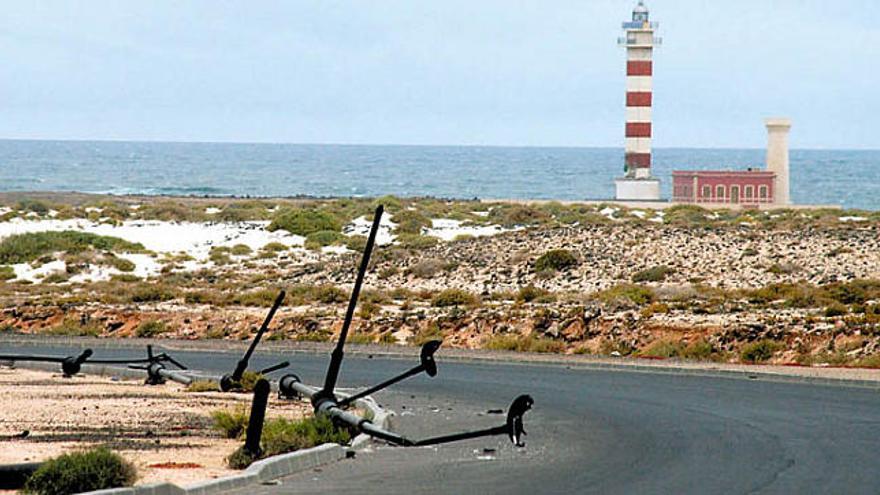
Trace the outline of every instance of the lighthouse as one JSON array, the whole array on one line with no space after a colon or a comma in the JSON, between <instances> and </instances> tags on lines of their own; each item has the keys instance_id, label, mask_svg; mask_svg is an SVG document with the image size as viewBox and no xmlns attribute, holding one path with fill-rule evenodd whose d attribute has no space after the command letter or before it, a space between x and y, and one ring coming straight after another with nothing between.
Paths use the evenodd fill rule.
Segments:
<instances>
[{"instance_id":1,"label":"lighthouse","mask_svg":"<svg viewBox=\"0 0 880 495\"><path fill-rule=\"evenodd\" d=\"M618 44L626 48L627 58L624 175L615 180L617 200L652 201L660 200L660 181L651 174L652 154L652 85L653 65L652 60L654 47L663 41L653 35L659 24L649 21L649 10L641 0L632 12L632 20L621 24L626 36L618 38Z\"/></svg>"}]
</instances>

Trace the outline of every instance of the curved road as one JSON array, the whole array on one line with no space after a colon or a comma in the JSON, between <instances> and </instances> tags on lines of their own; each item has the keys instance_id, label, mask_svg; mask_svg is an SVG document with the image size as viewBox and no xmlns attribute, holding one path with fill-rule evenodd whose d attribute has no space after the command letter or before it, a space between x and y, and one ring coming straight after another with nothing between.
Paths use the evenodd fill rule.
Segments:
<instances>
[{"instance_id":1,"label":"curved road","mask_svg":"<svg viewBox=\"0 0 880 495\"><path fill-rule=\"evenodd\" d=\"M516 450L505 437L485 438L436 447L414 448L376 447L352 459L280 480L280 484L248 489L240 493L482 493L697 493L880 493L880 471L874 463L880 448L880 399L879 389L769 381L757 379L580 369L556 365L529 365L474 362L443 362L442 351L437 355L440 372L435 379L419 376L376 395L378 401L397 412L395 429L414 438L502 424L504 416L487 412L491 409L505 409L519 393L530 393L535 399L535 408L525 416L527 447ZM348 357L343 367L340 386L357 387L374 383L410 367L417 359ZM289 357L293 370L308 383L320 384L328 356L307 353L277 354L263 351L252 360L254 369ZM194 368L216 371L232 370L238 353L176 351L172 354ZM96 350L96 356L134 355L134 349ZM30 351L35 348L0 344L0 353ZM42 347L38 352L65 353L71 349Z\"/></svg>"}]
</instances>

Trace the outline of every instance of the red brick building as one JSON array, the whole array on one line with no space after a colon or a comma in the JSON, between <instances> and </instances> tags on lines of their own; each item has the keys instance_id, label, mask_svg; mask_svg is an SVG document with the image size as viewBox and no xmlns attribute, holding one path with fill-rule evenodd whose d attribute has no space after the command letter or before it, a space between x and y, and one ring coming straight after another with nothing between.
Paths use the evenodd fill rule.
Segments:
<instances>
[{"instance_id":1,"label":"red brick building","mask_svg":"<svg viewBox=\"0 0 880 495\"><path fill-rule=\"evenodd\" d=\"M673 201L683 203L739 204L745 206L758 206L765 204L774 203L776 173L770 171L749 169L744 171L673 171Z\"/></svg>"}]
</instances>

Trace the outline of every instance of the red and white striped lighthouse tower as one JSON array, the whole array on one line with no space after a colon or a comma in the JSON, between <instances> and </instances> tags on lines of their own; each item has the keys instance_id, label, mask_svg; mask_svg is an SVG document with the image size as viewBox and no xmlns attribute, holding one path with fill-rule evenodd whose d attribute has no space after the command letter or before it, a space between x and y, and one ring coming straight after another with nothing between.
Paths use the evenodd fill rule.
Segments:
<instances>
[{"instance_id":1,"label":"red and white striped lighthouse tower","mask_svg":"<svg viewBox=\"0 0 880 495\"><path fill-rule=\"evenodd\" d=\"M654 32L658 25L649 21L649 11L641 0L632 12L632 20L622 24L626 36L618 39L618 44L627 48L626 110L624 176L616 180L616 200L660 200L660 181L651 175L652 113L652 84L653 66L652 59L654 46L661 43L661 39L654 36Z\"/></svg>"}]
</instances>

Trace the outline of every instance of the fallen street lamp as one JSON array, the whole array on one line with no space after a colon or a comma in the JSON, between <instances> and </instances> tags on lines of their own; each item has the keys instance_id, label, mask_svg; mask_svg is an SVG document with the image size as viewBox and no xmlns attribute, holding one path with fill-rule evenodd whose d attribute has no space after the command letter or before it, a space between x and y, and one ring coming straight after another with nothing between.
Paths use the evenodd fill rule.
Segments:
<instances>
[{"instance_id":1,"label":"fallen street lamp","mask_svg":"<svg viewBox=\"0 0 880 495\"><path fill-rule=\"evenodd\" d=\"M193 378L187 374L180 373L189 369L186 366L173 358L165 352L154 355L152 345L147 345L147 358L93 359L87 361L91 364L121 364L128 365L128 368L146 371L147 375L145 383L151 385L157 385L165 383L166 380L170 380L186 385L192 384ZM172 364L178 368L177 370L167 369L166 363Z\"/></svg>"},{"instance_id":2,"label":"fallen street lamp","mask_svg":"<svg viewBox=\"0 0 880 495\"><path fill-rule=\"evenodd\" d=\"M418 374L424 372L430 377L436 376L437 372L437 367L433 355L438 350L443 341L436 340L432 340L423 345L420 352L420 364L397 376L367 389L337 401L339 407L346 407L358 400L379 391L403 380Z\"/></svg>"},{"instance_id":3,"label":"fallen street lamp","mask_svg":"<svg viewBox=\"0 0 880 495\"><path fill-rule=\"evenodd\" d=\"M32 362L52 362L61 364L62 370L65 377L71 377L77 374L81 369L82 364L86 362L93 353L92 349L84 349L79 355L63 356L18 355L0 355L0 361L17 362L15 361Z\"/></svg>"},{"instance_id":4,"label":"fallen street lamp","mask_svg":"<svg viewBox=\"0 0 880 495\"><path fill-rule=\"evenodd\" d=\"M281 290L275 300L269 312L243 357L238 362L232 373L223 375L220 380L220 389L225 392L240 387L240 383L243 376L248 367L249 361L256 347L259 343L263 335L267 330L270 323L279 307L283 302L286 294L284 290ZM259 374L264 375L289 366L289 362L285 361L284 362L274 365L260 371Z\"/></svg>"},{"instance_id":5,"label":"fallen street lamp","mask_svg":"<svg viewBox=\"0 0 880 495\"><path fill-rule=\"evenodd\" d=\"M279 382L279 394L283 397L305 397L311 400L315 414L328 416L336 422L344 424L362 433L404 447L441 444L474 438L506 434L517 448L524 446L522 437L525 433L523 426L523 416L535 403L530 395L519 395L509 407L506 424L496 427L429 438L421 440L412 440L377 426L372 421L344 410L357 400L422 372L432 377L438 373L434 356L442 341L431 341L422 346L419 365L393 378L346 398L339 399L334 392L344 356L344 347L353 317L355 308L375 241L384 208L380 205L376 209L370 231L352 291L347 310L337 343L331 354L331 358L322 389L304 385L296 374L286 374Z\"/></svg>"}]
</instances>

